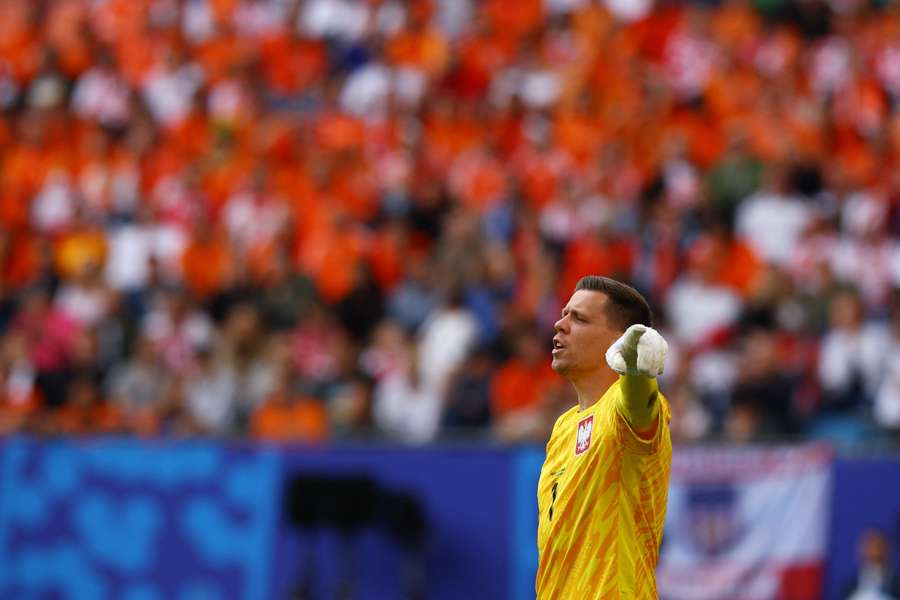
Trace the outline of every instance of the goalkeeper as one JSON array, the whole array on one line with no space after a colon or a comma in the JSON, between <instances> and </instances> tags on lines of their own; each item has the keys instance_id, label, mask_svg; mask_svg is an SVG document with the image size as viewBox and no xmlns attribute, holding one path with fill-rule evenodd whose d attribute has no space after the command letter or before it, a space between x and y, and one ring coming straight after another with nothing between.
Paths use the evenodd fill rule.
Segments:
<instances>
[{"instance_id":1,"label":"goalkeeper","mask_svg":"<svg viewBox=\"0 0 900 600\"><path fill-rule=\"evenodd\" d=\"M573 383L579 403L558 418L548 443L538 486L539 525L538 530L539 564L536 581L538 600L656 599L655 570L662 536L672 452L668 422L670 417L667 402L659 391L656 377L662 373L667 351L666 341L652 327L652 312L643 297L631 287L606 277L586 276L579 281L554 330L552 368Z\"/></svg>"}]
</instances>

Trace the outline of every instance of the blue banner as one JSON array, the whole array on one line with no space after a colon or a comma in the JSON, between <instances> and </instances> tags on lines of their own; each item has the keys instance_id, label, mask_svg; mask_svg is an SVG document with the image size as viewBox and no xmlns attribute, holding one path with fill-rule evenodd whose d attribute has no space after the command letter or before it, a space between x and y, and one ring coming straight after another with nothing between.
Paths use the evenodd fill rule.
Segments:
<instances>
[{"instance_id":1,"label":"blue banner","mask_svg":"<svg viewBox=\"0 0 900 600\"><path fill-rule=\"evenodd\" d=\"M121 598L126 600L246 598L256 600L270 598L270 566L277 514L270 495L280 479L279 456L273 452L232 450L209 444L149 444L131 441L62 441L39 443L15 438L3 447L0 481L0 593L5 597Z\"/></svg>"}]
</instances>

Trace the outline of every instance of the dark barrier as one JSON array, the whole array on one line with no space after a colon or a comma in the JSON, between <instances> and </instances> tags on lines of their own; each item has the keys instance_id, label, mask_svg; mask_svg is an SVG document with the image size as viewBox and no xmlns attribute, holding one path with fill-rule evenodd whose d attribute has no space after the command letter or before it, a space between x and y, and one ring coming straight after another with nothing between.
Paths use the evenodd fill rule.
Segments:
<instances>
[{"instance_id":1,"label":"dark barrier","mask_svg":"<svg viewBox=\"0 0 900 600\"><path fill-rule=\"evenodd\" d=\"M510 462L513 452L505 450L389 449L375 447L334 449L326 451L295 451L283 453L282 468L286 482L319 485L323 474L332 481L369 481L375 488L359 487L357 494L381 496L374 514L358 515L370 520L352 534L354 544L342 546L341 536L335 528L321 527L314 531L293 531L288 527L280 527L273 588L276 598L285 598L295 583L296 565L309 560L310 548L313 554L316 598L334 598L347 575L340 570L350 564L355 599L406 599L422 564L425 596L430 599L489 599L508 598L510 528ZM410 525L420 508L423 540L408 539ZM387 521L394 524L394 533L383 524Z\"/></svg>"}]
</instances>

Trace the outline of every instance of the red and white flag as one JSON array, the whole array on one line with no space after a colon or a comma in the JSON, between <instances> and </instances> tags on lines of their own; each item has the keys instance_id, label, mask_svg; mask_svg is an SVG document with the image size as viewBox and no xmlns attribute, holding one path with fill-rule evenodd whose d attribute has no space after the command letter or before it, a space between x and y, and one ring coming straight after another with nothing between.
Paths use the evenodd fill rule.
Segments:
<instances>
[{"instance_id":1,"label":"red and white flag","mask_svg":"<svg viewBox=\"0 0 900 600\"><path fill-rule=\"evenodd\" d=\"M666 524L657 577L660 597L665 600L814 600L821 597L826 553L830 484L830 455L827 449L817 446L759 449L684 449L674 454Z\"/></svg>"}]
</instances>

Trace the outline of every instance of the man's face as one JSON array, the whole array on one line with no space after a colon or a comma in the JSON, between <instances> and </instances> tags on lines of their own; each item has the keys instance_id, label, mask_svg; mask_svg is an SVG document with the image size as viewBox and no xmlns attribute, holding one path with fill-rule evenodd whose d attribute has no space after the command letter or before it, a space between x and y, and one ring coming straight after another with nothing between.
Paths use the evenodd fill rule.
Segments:
<instances>
[{"instance_id":1,"label":"man's face","mask_svg":"<svg viewBox=\"0 0 900 600\"><path fill-rule=\"evenodd\" d=\"M609 346L624 333L609 323L606 314L607 296L600 292L585 290L577 290L562 311L562 316L555 324L555 334L552 355L552 368L558 373L570 379L592 372L608 369L605 359L605 353Z\"/></svg>"},{"instance_id":2,"label":"man's face","mask_svg":"<svg viewBox=\"0 0 900 600\"><path fill-rule=\"evenodd\" d=\"M888 542L884 535L876 531L869 531L864 534L861 540L859 551L862 562L867 565L874 566L882 566L888 563L889 547Z\"/></svg>"}]
</instances>

